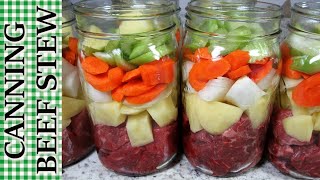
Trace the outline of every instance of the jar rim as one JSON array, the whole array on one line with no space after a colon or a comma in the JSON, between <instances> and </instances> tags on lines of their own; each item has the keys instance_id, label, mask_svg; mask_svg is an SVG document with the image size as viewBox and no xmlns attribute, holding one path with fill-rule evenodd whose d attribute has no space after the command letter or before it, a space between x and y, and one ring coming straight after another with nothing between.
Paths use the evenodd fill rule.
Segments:
<instances>
[{"instance_id":1,"label":"jar rim","mask_svg":"<svg viewBox=\"0 0 320 180\"><path fill-rule=\"evenodd\" d=\"M109 0L93 0L89 1L83 0L74 4L73 9L75 14L108 19L108 18L113 19L117 18L118 19L126 20L135 19L149 19L155 17L172 15L175 13L180 11L180 6L179 8L177 4L167 0L158 0L159 3L157 4L151 2L147 3L122 4L115 4ZM166 8L162 7L166 4ZM132 12L140 12L135 14Z\"/></svg>"},{"instance_id":2,"label":"jar rim","mask_svg":"<svg viewBox=\"0 0 320 180\"><path fill-rule=\"evenodd\" d=\"M292 9L294 11L301 14L308 16L312 16L312 18L319 19L320 21L320 2L302 2L298 3L295 3L295 4Z\"/></svg>"},{"instance_id":3,"label":"jar rim","mask_svg":"<svg viewBox=\"0 0 320 180\"><path fill-rule=\"evenodd\" d=\"M248 3L229 3L231 4L226 3L222 0L218 0L214 1L210 0L203 0L201 1L192 1L188 3L186 10L193 13L201 15L202 17L218 19L228 19L241 20L245 20L249 19L257 21L262 21L264 20L281 18L282 14L282 10L281 6L271 3L259 1ZM238 13L237 16L233 16L227 13L231 11L235 13ZM206 7L200 5L206 2Z\"/></svg>"},{"instance_id":4,"label":"jar rim","mask_svg":"<svg viewBox=\"0 0 320 180\"><path fill-rule=\"evenodd\" d=\"M287 25L289 31L292 33L302 36L307 37L311 39L320 40L320 35L316 33L306 31L299 29L295 27L290 24Z\"/></svg>"}]
</instances>

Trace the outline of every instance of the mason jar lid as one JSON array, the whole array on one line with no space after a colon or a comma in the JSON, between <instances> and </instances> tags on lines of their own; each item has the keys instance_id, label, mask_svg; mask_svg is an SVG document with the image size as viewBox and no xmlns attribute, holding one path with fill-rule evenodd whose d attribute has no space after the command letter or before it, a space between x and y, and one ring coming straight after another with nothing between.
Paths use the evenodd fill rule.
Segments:
<instances>
[{"instance_id":1,"label":"mason jar lid","mask_svg":"<svg viewBox=\"0 0 320 180\"><path fill-rule=\"evenodd\" d=\"M295 4L292 9L292 14L291 21L289 27L296 30L301 31L312 34L320 34L320 2L301 2Z\"/></svg>"}]
</instances>

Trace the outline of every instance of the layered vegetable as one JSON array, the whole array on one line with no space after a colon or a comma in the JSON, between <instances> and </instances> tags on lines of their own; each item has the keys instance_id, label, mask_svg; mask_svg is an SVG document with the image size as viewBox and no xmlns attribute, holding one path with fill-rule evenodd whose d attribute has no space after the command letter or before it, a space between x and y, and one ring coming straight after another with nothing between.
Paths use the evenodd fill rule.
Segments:
<instances>
[{"instance_id":1,"label":"layered vegetable","mask_svg":"<svg viewBox=\"0 0 320 180\"><path fill-rule=\"evenodd\" d=\"M89 110L93 121L95 125L95 141L100 159L106 167L118 173L140 175L149 174L156 171L176 154L177 100L177 78L176 45L175 32L172 30L151 35L147 32L154 29L154 25L149 20L141 21L123 21L119 26L119 37L115 39L109 39L84 37L81 44L81 68L85 93L87 97ZM99 26L88 27L95 32L104 32Z\"/></svg>"},{"instance_id":2,"label":"layered vegetable","mask_svg":"<svg viewBox=\"0 0 320 180\"><path fill-rule=\"evenodd\" d=\"M281 72L279 68L279 52L276 38L272 37L261 38L257 36L265 33L263 27L256 23L243 23L214 20L206 20L197 28L211 35L206 36L200 33L192 31L187 32L183 52L183 78L184 110L185 114L184 123L184 141L185 153L192 165L209 174L216 176L225 176L245 171L257 164L261 157L266 129L269 119L275 90L277 86Z\"/></svg>"},{"instance_id":3,"label":"layered vegetable","mask_svg":"<svg viewBox=\"0 0 320 180\"><path fill-rule=\"evenodd\" d=\"M278 101L279 105L275 111L273 121L273 138L269 145L269 156L272 163L281 171L288 174L292 172L304 177L320 177L320 160L319 162L320 154L320 132L319 124L320 102L320 41L311 38L305 37L299 34L292 33L281 46L282 57L283 61L282 80L281 79Z\"/></svg>"},{"instance_id":4,"label":"layered vegetable","mask_svg":"<svg viewBox=\"0 0 320 180\"><path fill-rule=\"evenodd\" d=\"M62 102L62 117L63 139L63 167L72 164L78 161L89 153L93 150L93 137L91 129L92 123L87 111L85 101L83 97L82 92L77 64L78 52L78 39L72 36L72 26L65 26L63 29L62 70L62 91L63 95Z\"/></svg>"}]
</instances>

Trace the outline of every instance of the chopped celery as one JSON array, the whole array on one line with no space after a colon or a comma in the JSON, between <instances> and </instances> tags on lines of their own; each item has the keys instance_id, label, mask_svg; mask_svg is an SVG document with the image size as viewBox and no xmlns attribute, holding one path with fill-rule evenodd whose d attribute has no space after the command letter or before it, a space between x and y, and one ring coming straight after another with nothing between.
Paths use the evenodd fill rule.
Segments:
<instances>
[{"instance_id":1,"label":"chopped celery","mask_svg":"<svg viewBox=\"0 0 320 180\"><path fill-rule=\"evenodd\" d=\"M109 65L114 67L115 65L116 67L116 63L115 61L112 53L106 52L96 52L94 53L93 53L95 57L96 57L104 61Z\"/></svg>"},{"instance_id":2,"label":"chopped celery","mask_svg":"<svg viewBox=\"0 0 320 180\"><path fill-rule=\"evenodd\" d=\"M274 52L273 50L273 46L274 46L270 41L264 40L255 40L257 41L252 41L243 48L242 50L248 51L250 55L250 59L249 63L253 63L260 60L264 59L264 58L272 56Z\"/></svg>"},{"instance_id":3,"label":"chopped celery","mask_svg":"<svg viewBox=\"0 0 320 180\"><path fill-rule=\"evenodd\" d=\"M109 42L105 48L104 49L105 52L111 52L113 50L118 48L119 46L119 42L121 41L117 40L111 40L113 41L109 41Z\"/></svg>"},{"instance_id":4,"label":"chopped celery","mask_svg":"<svg viewBox=\"0 0 320 180\"><path fill-rule=\"evenodd\" d=\"M200 31L201 30L205 32L216 32L214 31L218 30L219 26L218 28L217 20L209 20L205 21L200 27Z\"/></svg>"},{"instance_id":5,"label":"chopped celery","mask_svg":"<svg viewBox=\"0 0 320 180\"><path fill-rule=\"evenodd\" d=\"M320 54L318 55L313 57L305 55L303 56L299 56L293 57L293 63L291 66L292 69L297 71L302 72L307 74L312 75L316 73L320 72Z\"/></svg>"},{"instance_id":6,"label":"chopped celery","mask_svg":"<svg viewBox=\"0 0 320 180\"><path fill-rule=\"evenodd\" d=\"M133 64L138 65L144 64L152 61L157 60L164 56L169 54L172 53L174 48L169 46L165 44L158 47L153 46L151 47L149 52L139 56L129 61L129 63Z\"/></svg>"},{"instance_id":7,"label":"chopped celery","mask_svg":"<svg viewBox=\"0 0 320 180\"><path fill-rule=\"evenodd\" d=\"M120 49L115 49L112 51L113 57L113 58L117 66L126 71L129 71L135 69L136 67L137 66L133 65L125 60L124 59L122 53Z\"/></svg>"},{"instance_id":8,"label":"chopped celery","mask_svg":"<svg viewBox=\"0 0 320 180\"><path fill-rule=\"evenodd\" d=\"M294 51L303 53L305 55L312 57L316 56L320 54L320 41L315 39L307 38L300 35L293 34L290 36L289 37L287 41L289 45L290 43L291 48L295 50Z\"/></svg>"}]
</instances>

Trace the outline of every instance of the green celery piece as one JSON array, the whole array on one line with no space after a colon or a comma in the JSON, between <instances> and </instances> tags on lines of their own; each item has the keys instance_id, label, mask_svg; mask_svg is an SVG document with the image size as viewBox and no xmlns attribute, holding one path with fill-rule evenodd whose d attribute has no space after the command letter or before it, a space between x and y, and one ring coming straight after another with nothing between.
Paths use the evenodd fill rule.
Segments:
<instances>
[{"instance_id":1,"label":"green celery piece","mask_svg":"<svg viewBox=\"0 0 320 180\"><path fill-rule=\"evenodd\" d=\"M204 23L200 26L200 30L204 31L205 32L214 32L219 28L216 20L208 20L204 21Z\"/></svg>"},{"instance_id":2,"label":"green celery piece","mask_svg":"<svg viewBox=\"0 0 320 180\"><path fill-rule=\"evenodd\" d=\"M215 33L220 35L224 35L228 34L228 31L224 28L219 28L218 31L217 29Z\"/></svg>"},{"instance_id":3,"label":"green celery piece","mask_svg":"<svg viewBox=\"0 0 320 180\"><path fill-rule=\"evenodd\" d=\"M108 52L109 53L113 51L115 49L119 48L119 45L120 41L118 40L110 40L106 47L104 48L104 52Z\"/></svg>"},{"instance_id":4,"label":"green celery piece","mask_svg":"<svg viewBox=\"0 0 320 180\"><path fill-rule=\"evenodd\" d=\"M153 39L148 38L140 41L135 45L129 57L129 59L133 59L137 57L150 51L150 47L154 46L156 47L160 46L164 44L169 40L170 36L167 35L163 36L157 37Z\"/></svg>"},{"instance_id":5,"label":"green celery piece","mask_svg":"<svg viewBox=\"0 0 320 180\"><path fill-rule=\"evenodd\" d=\"M315 28L314 32L318 34L320 34L320 24L317 24L315 27Z\"/></svg>"},{"instance_id":6,"label":"green celery piece","mask_svg":"<svg viewBox=\"0 0 320 180\"><path fill-rule=\"evenodd\" d=\"M237 28L232 30L228 33L228 36L230 36L249 38L251 35L251 31L248 27L244 26L241 26Z\"/></svg>"},{"instance_id":7,"label":"green celery piece","mask_svg":"<svg viewBox=\"0 0 320 180\"><path fill-rule=\"evenodd\" d=\"M113 58L117 66L126 71L129 71L134 69L137 68L136 66L130 63L123 59L123 57L122 53L120 49L115 49L112 51L113 57Z\"/></svg>"},{"instance_id":8,"label":"green celery piece","mask_svg":"<svg viewBox=\"0 0 320 180\"><path fill-rule=\"evenodd\" d=\"M206 46L208 42L208 39L207 38L203 38L199 36L193 35L191 33L190 37L191 35L190 39L191 38L188 44L187 42L185 46L193 51L195 51L195 50Z\"/></svg>"},{"instance_id":9,"label":"green celery piece","mask_svg":"<svg viewBox=\"0 0 320 180\"><path fill-rule=\"evenodd\" d=\"M297 53L297 55L301 53L310 57L312 57L316 56L320 54L320 41L315 39L307 38L300 35L295 34L291 34L287 39L287 43L290 45L291 49L294 53Z\"/></svg>"},{"instance_id":10,"label":"green celery piece","mask_svg":"<svg viewBox=\"0 0 320 180\"><path fill-rule=\"evenodd\" d=\"M226 40L219 40L221 41L213 40L209 41L209 50L210 52L214 50L215 48L220 47L224 48L225 49L220 52L221 57L222 56L224 56L238 49L241 49L243 47L243 43L229 41L228 39Z\"/></svg>"},{"instance_id":11,"label":"green celery piece","mask_svg":"<svg viewBox=\"0 0 320 180\"><path fill-rule=\"evenodd\" d=\"M301 72L311 75L315 74L316 73L320 72L320 54L316 56L309 56L305 55L303 56L299 56L293 57L293 62L291 66L291 69Z\"/></svg>"},{"instance_id":12,"label":"green celery piece","mask_svg":"<svg viewBox=\"0 0 320 180\"><path fill-rule=\"evenodd\" d=\"M262 26L258 23L254 23L238 22L227 22L229 21L225 22L225 28L229 31L235 30L236 29L242 26L249 28L252 34L255 35L264 35L265 33L265 31Z\"/></svg>"},{"instance_id":13,"label":"green celery piece","mask_svg":"<svg viewBox=\"0 0 320 180\"><path fill-rule=\"evenodd\" d=\"M83 46L83 50L85 55L87 56L91 56L96 52L97 52L101 51L87 46Z\"/></svg>"},{"instance_id":14,"label":"green celery piece","mask_svg":"<svg viewBox=\"0 0 320 180\"><path fill-rule=\"evenodd\" d=\"M171 54L174 50L174 48L172 47L167 47L169 46L165 44L155 48L155 51L159 54L155 54L153 51L149 51L149 52L135 58L129 61L129 63L137 65L140 65L151 62L155 60L157 60L166 55Z\"/></svg>"},{"instance_id":15,"label":"green celery piece","mask_svg":"<svg viewBox=\"0 0 320 180\"><path fill-rule=\"evenodd\" d=\"M273 45L272 41L264 40L254 40L250 42L242 49L242 50L250 52L250 58L249 63L253 63L260 60L264 59L264 58L273 56L274 52L273 49L274 43Z\"/></svg>"},{"instance_id":16,"label":"green celery piece","mask_svg":"<svg viewBox=\"0 0 320 180\"><path fill-rule=\"evenodd\" d=\"M112 53L106 52L96 52L92 54L94 55L94 56L104 61L109 65L115 67L117 65Z\"/></svg>"},{"instance_id":17,"label":"green celery piece","mask_svg":"<svg viewBox=\"0 0 320 180\"><path fill-rule=\"evenodd\" d=\"M137 41L135 38L131 37L129 38L125 38L120 40L120 48L123 53L124 57L129 57L132 51L134 46Z\"/></svg>"}]
</instances>

